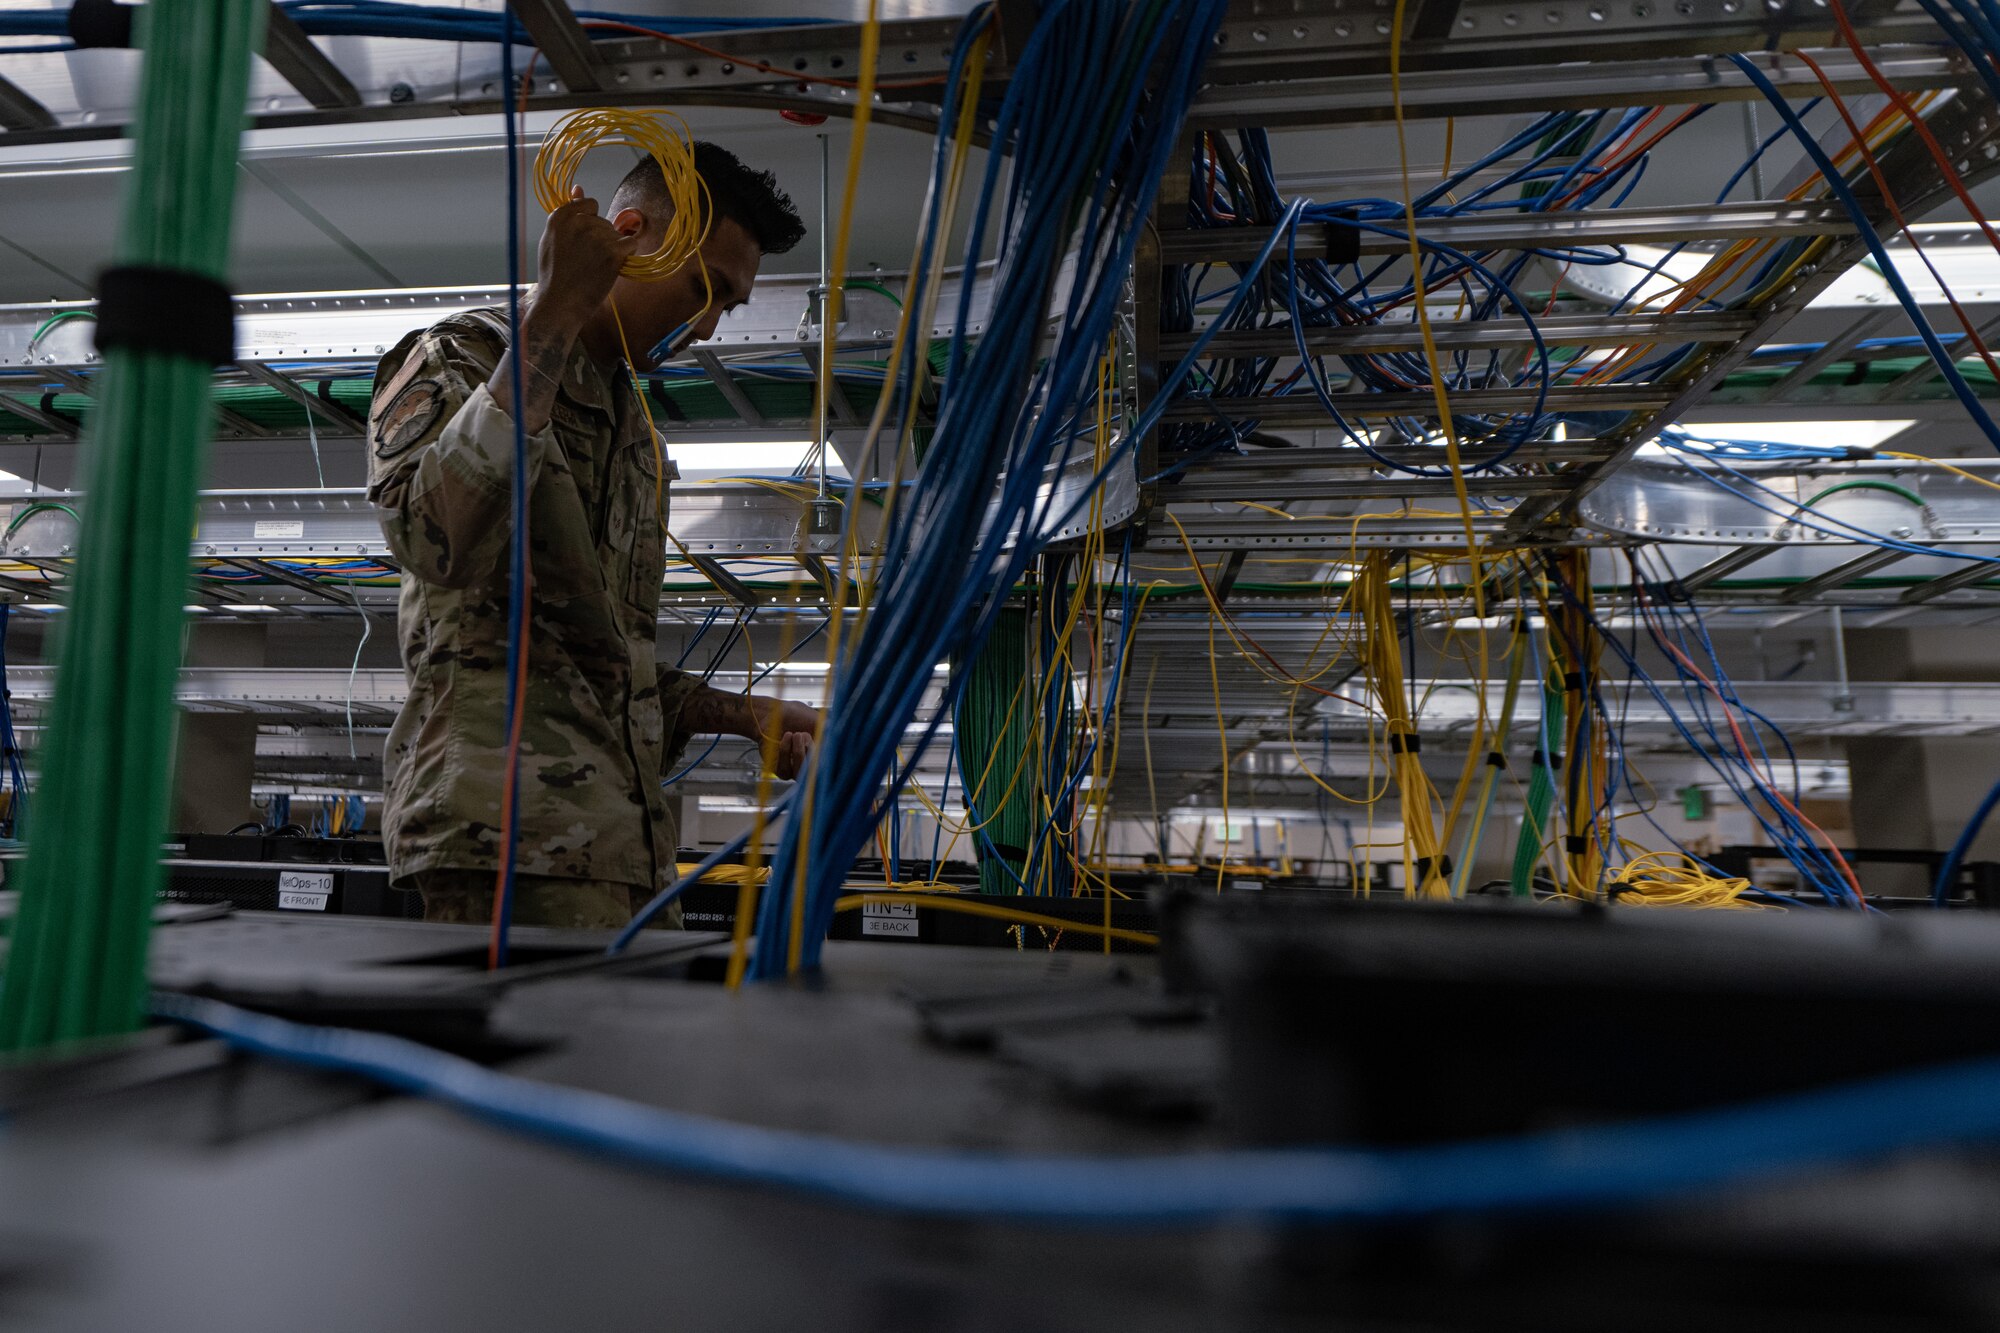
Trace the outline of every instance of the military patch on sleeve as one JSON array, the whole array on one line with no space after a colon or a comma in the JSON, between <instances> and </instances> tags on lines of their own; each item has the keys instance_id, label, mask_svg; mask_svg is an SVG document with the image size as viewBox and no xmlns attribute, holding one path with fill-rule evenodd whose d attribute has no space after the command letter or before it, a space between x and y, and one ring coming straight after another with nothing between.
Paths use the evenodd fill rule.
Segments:
<instances>
[{"instance_id":1,"label":"military patch on sleeve","mask_svg":"<svg viewBox=\"0 0 2000 1333\"><path fill-rule=\"evenodd\" d=\"M396 457L420 440L443 412L443 388L436 379L424 379L408 385L398 392L381 414L375 432L377 457L384 459Z\"/></svg>"}]
</instances>

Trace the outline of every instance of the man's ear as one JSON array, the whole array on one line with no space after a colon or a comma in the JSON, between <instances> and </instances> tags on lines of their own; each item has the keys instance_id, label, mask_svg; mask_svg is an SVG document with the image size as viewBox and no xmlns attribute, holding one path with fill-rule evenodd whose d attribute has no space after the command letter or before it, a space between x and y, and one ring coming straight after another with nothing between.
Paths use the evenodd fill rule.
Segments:
<instances>
[{"instance_id":1,"label":"man's ear","mask_svg":"<svg viewBox=\"0 0 2000 1333\"><path fill-rule=\"evenodd\" d=\"M616 231L625 236L637 236L643 234L647 225L647 218L639 209L629 207L620 210L610 219Z\"/></svg>"}]
</instances>

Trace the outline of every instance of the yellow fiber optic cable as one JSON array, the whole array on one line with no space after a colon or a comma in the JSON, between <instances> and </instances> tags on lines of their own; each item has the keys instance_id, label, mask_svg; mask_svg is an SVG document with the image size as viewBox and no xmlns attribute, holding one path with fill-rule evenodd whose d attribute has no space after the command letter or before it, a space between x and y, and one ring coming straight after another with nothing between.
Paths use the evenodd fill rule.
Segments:
<instances>
[{"instance_id":1,"label":"yellow fiber optic cable","mask_svg":"<svg viewBox=\"0 0 2000 1333\"><path fill-rule=\"evenodd\" d=\"M605 145L626 144L649 155L660 167L674 213L667 219L660 244L649 254L628 256L620 270L623 275L641 281L656 281L672 275L691 261L700 264L699 251L712 222L707 189L695 168L693 137L684 120L669 110L641 112L612 108L591 108L569 113L550 129L535 160L534 189L537 202L549 213L569 203L576 174L588 152ZM704 285L709 280L703 265Z\"/></svg>"},{"instance_id":2,"label":"yellow fiber optic cable","mask_svg":"<svg viewBox=\"0 0 2000 1333\"><path fill-rule=\"evenodd\" d=\"M1774 905L1746 898L1755 888L1747 879L1714 875L1682 853L1654 851L1635 856L1609 877L1609 896L1614 903L1626 906L1654 906L1761 910Z\"/></svg>"},{"instance_id":3,"label":"yellow fiber optic cable","mask_svg":"<svg viewBox=\"0 0 2000 1333\"><path fill-rule=\"evenodd\" d=\"M1160 939L1156 934L1116 927L1105 927L1002 906L985 901L980 896L939 893L863 892L843 896L835 901L835 912L854 910L871 904L888 903L953 912L1060 930L1068 930L1157 947Z\"/></svg>"},{"instance_id":4,"label":"yellow fiber optic cable","mask_svg":"<svg viewBox=\"0 0 2000 1333\"><path fill-rule=\"evenodd\" d=\"M1431 386L1443 433L1454 492L1462 517L1468 557L1472 564L1475 614L1484 616L1480 549L1474 526L1457 433L1430 318L1410 172L1401 81L1401 55L1407 0L1395 0L1390 33L1389 68L1404 207L1404 216L1412 274L1414 308L1430 371Z\"/></svg>"},{"instance_id":5,"label":"yellow fiber optic cable","mask_svg":"<svg viewBox=\"0 0 2000 1333\"><path fill-rule=\"evenodd\" d=\"M1402 807L1407 896L1449 897L1434 820L1434 794L1422 768L1420 734L1409 712L1389 578L1390 553L1378 552L1370 554L1359 583L1357 603L1369 626L1364 663L1371 691L1385 718L1384 730Z\"/></svg>"},{"instance_id":6,"label":"yellow fiber optic cable","mask_svg":"<svg viewBox=\"0 0 2000 1333\"><path fill-rule=\"evenodd\" d=\"M874 103L881 27L878 0L870 0L862 27L854 115L841 212L831 252L827 291L821 300L822 357L815 387L815 418L822 421L833 390L833 347L859 178ZM790 927L787 944L787 975L796 975L801 965L805 926L805 881L811 854L813 819L817 796L819 764L808 765L797 818L801 821L790 900ZM828 698L833 697L834 675L842 669L847 580L839 581L830 611ZM851 570L858 564L858 522L843 524L850 534L843 556ZM866 468L856 466L849 490L851 513L858 514ZM901 322L890 360L894 365L903 351L909 325ZM889 493L892 499L898 487L892 484ZM826 440L815 441L824 449Z\"/></svg>"},{"instance_id":7,"label":"yellow fiber optic cable","mask_svg":"<svg viewBox=\"0 0 2000 1333\"><path fill-rule=\"evenodd\" d=\"M1981 476L1944 460L1918 454L1898 451L1885 451L1879 456L1907 460L1935 467L1955 474L1965 479L1995 490L2000 490L2000 482Z\"/></svg>"},{"instance_id":8,"label":"yellow fiber optic cable","mask_svg":"<svg viewBox=\"0 0 2000 1333\"><path fill-rule=\"evenodd\" d=\"M1232 758L1225 719L1220 697L1219 674L1216 659L1214 629L1217 617L1211 615L1208 627L1208 666L1212 686L1221 751L1221 773L1222 847L1218 860L1216 891L1220 893L1223 886L1223 871L1221 863L1226 861L1230 836L1229 813L1229 783Z\"/></svg>"}]
</instances>

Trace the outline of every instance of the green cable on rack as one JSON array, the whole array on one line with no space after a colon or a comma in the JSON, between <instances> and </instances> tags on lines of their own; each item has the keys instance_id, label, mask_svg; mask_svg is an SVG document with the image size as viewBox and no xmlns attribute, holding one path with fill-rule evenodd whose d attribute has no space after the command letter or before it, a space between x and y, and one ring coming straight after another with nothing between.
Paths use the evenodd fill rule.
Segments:
<instances>
[{"instance_id":1,"label":"green cable on rack","mask_svg":"<svg viewBox=\"0 0 2000 1333\"><path fill-rule=\"evenodd\" d=\"M970 662L954 662L952 669L968 673L958 707L956 737L962 781L977 794L976 821L986 821L975 841L981 893L1019 894L1034 814L1033 774L1023 771L1038 696L1028 675L1029 616L1025 610L1002 610L991 634Z\"/></svg>"},{"instance_id":2,"label":"green cable on rack","mask_svg":"<svg viewBox=\"0 0 2000 1333\"><path fill-rule=\"evenodd\" d=\"M1540 729L1542 740L1537 750L1522 825L1516 847L1510 879L1511 893L1517 897L1530 897L1534 870L1542 854L1547 823L1554 794L1554 776L1552 768L1560 765L1560 756L1548 752L1546 747L1559 744L1563 734L1565 702L1560 679L1543 682L1543 723Z\"/></svg>"},{"instance_id":3,"label":"green cable on rack","mask_svg":"<svg viewBox=\"0 0 2000 1333\"><path fill-rule=\"evenodd\" d=\"M1458 859L1452 889L1453 898L1463 898L1469 886L1472 869L1480 848L1500 775L1505 763L1512 722L1523 677L1530 631L1524 618L1516 618L1501 711L1488 746L1488 755L1480 790Z\"/></svg>"},{"instance_id":4,"label":"green cable on rack","mask_svg":"<svg viewBox=\"0 0 2000 1333\"><path fill-rule=\"evenodd\" d=\"M0 1049L25 1049L136 1030L145 1020L147 949L169 803L175 725L174 694L188 581L188 540L213 423L212 366L193 354L115 345L106 349L101 408L84 463L91 502L80 533L73 597L54 646L59 669L34 839L22 872L23 889L0 994ZM227 275L237 157L252 55L260 48L266 7L260 0L152 0L135 15L144 62L119 264L196 274L220 283Z\"/></svg>"},{"instance_id":5,"label":"green cable on rack","mask_svg":"<svg viewBox=\"0 0 2000 1333\"><path fill-rule=\"evenodd\" d=\"M1858 478L1837 483L1822 490L1799 504L1799 510L1811 510L1821 501L1835 494L1858 490L1877 491L1895 496L1921 508L1925 503L1921 496L1909 488L1887 481L1871 478Z\"/></svg>"}]
</instances>

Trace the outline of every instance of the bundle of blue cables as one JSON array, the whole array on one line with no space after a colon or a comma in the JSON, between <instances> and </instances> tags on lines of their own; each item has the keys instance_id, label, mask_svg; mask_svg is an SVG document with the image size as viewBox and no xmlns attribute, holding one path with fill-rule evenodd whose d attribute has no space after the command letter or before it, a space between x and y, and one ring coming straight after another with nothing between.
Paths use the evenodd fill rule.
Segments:
<instances>
[{"instance_id":1,"label":"bundle of blue cables","mask_svg":"<svg viewBox=\"0 0 2000 1333\"><path fill-rule=\"evenodd\" d=\"M1405 392L1427 388L1436 376L1453 389L1526 388L1537 394L1534 406L1520 413L1461 415L1456 423L1465 442L1484 447L1473 468L1497 468L1526 443L1546 436L1557 420L1544 409L1548 390L1578 365L1579 352L1564 362L1540 336L1535 313L1516 288L1538 258L1570 267L1628 265L1622 246L1547 246L1469 253L1420 237L1429 297L1457 292L1459 320L1515 319L1527 326L1534 352L1516 369L1499 350L1454 353L1434 368L1420 351L1339 356L1347 375L1339 385L1308 344L1311 329L1381 324L1416 298L1405 258L1341 265L1300 253L1299 226L1343 228L1408 243L1404 206L1398 199L1358 198L1306 205L1288 229L1284 257L1254 277L1238 264L1236 285L1204 291L1208 266L1169 271L1162 321L1167 331L1192 331L1204 306L1254 283L1257 298L1212 321L1210 327L1288 329L1295 337L1296 366L1280 380L1278 357L1220 358L1206 366L1197 386L1207 395L1232 399L1305 394L1315 395L1345 437L1388 469L1443 476L1443 461L1430 467L1395 461L1377 451L1372 432L1358 429L1333 401L1332 392ZM1419 218L1465 217L1498 211L1535 212L1621 206L1644 174L1649 152L1615 156L1656 113L1637 107L1621 113L1552 112L1413 199ZM1196 146L1188 221L1192 228L1277 224L1280 200L1268 142L1262 131L1246 130L1234 150L1221 135L1209 134ZM1161 437L1169 472L1255 435L1257 423L1234 405L1228 419L1169 427ZM1614 376L1614 382L1645 380L1665 374L1696 350L1691 344L1662 351ZM1394 419L1394 429L1406 442L1436 439L1440 427L1427 416ZM1795 256L1794 243L1776 249L1744 284L1746 292ZM1532 149L1527 159L1480 186L1470 184L1493 167ZM1626 293L1621 308L1653 274L1649 269Z\"/></svg>"},{"instance_id":2,"label":"bundle of blue cables","mask_svg":"<svg viewBox=\"0 0 2000 1333\"><path fill-rule=\"evenodd\" d=\"M1012 586L1035 553L1049 503L1036 498L1047 468L1067 462L1096 397L1098 370L1134 251L1225 6L1218 0L1187 4L1059 0L1044 7L998 110L966 252L983 253L996 220L998 265L985 329L975 345L960 333L951 344L934 441L882 539L875 607L836 670L827 723L776 856L772 884L760 907L751 976L765 978L815 966L846 871L909 776L896 751L939 661L982 641ZM983 11L969 19L954 55L943 112L948 124L963 90L965 55ZM941 139L919 258L936 244L947 156ZM1051 313L1049 291L1066 253L1077 257L1066 302ZM961 292L956 329L970 327L970 287ZM1054 349L1041 352L1054 313ZM930 731L951 711L949 697ZM920 291L905 302L923 309Z\"/></svg>"}]
</instances>

